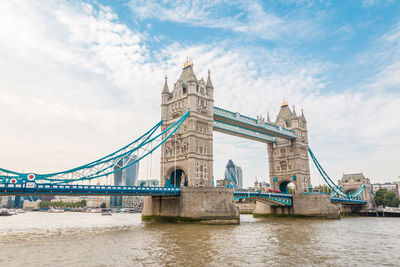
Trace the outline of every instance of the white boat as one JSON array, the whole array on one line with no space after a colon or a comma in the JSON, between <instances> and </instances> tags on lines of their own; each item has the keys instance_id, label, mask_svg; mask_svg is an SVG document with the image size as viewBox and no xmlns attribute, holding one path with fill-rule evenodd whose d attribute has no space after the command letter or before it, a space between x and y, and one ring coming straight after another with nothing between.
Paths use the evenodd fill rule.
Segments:
<instances>
[{"instance_id":1,"label":"white boat","mask_svg":"<svg viewBox=\"0 0 400 267\"><path fill-rule=\"evenodd\" d=\"M17 215L18 214L22 213L26 213L27 212L22 209L17 209L19 210L16 210Z\"/></svg>"},{"instance_id":2,"label":"white boat","mask_svg":"<svg viewBox=\"0 0 400 267\"><path fill-rule=\"evenodd\" d=\"M101 209L99 208L90 208L85 212L90 213L101 213Z\"/></svg>"},{"instance_id":3,"label":"white boat","mask_svg":"<svg viewBox=\"0 0 400 267\"><path fill-rule=\"evenodd\" d=\"M9 209L8 212L12 215L17 215L17 213L15 209Z\"/></svg>"},{"instance_id":4,"label":"white boat","mask_svg":"<svg viewBox=\"0 0 400 267\"><path fill-rule=\"evenodd\" d=\"M48 210L48 213L64 213L64 209L60 209L52 208Z\"/></svg>"}]
</instances>

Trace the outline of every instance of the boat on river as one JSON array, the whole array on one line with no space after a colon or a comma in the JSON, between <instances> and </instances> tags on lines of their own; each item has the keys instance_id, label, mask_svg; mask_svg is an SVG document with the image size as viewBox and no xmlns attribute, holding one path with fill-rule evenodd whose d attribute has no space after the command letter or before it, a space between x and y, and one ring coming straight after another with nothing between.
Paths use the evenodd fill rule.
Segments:
<instances>
[{"instance_id":1,"label":"boat on river","mask_svg":"<svg viewBox=\"0 0 400 267\"><path fill-rule=\"evenodd\" d=\"M90 208L85 211L88 213L101 213L102 212L100 208Z\"/></svg>"},{"instance_id":2,"label":"boat on river","mask_svg":"<svg viewBox=\"0 0 400 267\"><path fill-rule=\"evenodd\" d=\"M48 210L48 213L64 213L64 209L60 209L52 208Z\"/></svg>"},{"instance_id":3,"label":"boat on river","mask_svg":"<svg viewBox=\"0 0 400 267\"><path fill-rule=\"evenodd\" d=\"M9 209L8 212L12 215L17 215L17 213L15 209Z\"/></svg>"},{"instance_id":4,"label":"boat on river","mask_svg":"<svg viewBox=\"0 0 400 267\"><path fill-rule=\"evenodd\" d=\"M0 211L0 216L12 216L12 214L10 213L5 209L1 210Z\"/></svg>"},{"instance_id":5,"label":"boat on river","mask_svg":"<svg viewBox=\"0 0 400 267\"><path fill-rule=\"evenodd\" d=\"M102 216L112 216L111 210L102 210L101 213Z\"/></svg>"}]
</instances>

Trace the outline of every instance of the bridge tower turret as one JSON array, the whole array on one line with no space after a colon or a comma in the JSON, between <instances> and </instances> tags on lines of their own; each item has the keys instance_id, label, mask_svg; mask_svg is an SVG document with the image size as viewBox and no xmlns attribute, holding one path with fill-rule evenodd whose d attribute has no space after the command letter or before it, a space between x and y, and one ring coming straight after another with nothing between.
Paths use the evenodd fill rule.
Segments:
<instances>
[{"instance_id":1,"label":"bridge tower turret","mask_svg":"<svg viewBox=\"0 0 400 267\"><path fill-rule=\"evenodd\" d=\"M308 150L308 138L307 123L303 111L298 117L293 106L293 112L289 107L287 102L283 101L281 108L275 122L276 125L289 129L294 131L297 137L295 140L290 140L278 139L276 143L269 143L267 148L269 160L269 165L270 183L272 188L281 190L283 192L287 192L287 185L292 182L295 186L295 195L299 195L308 190L309 185L311 184L310 177Z\"/></svg>"},{"instance_id":2,"label":"bridge tower turret","mask_svg":"<svg viewBox=\"0 0 400 267\"><path fill-rule=\"evenodd\" d=\"M162 130L166 129L178 119L190 108L190 115L177 131L166 143L162 145L161 162L161 185L163 186L211 187L213 179L213 88L209 70L208 75L207 84L202 77L199 81L195 75L193 69L193 63L186 61L180 77L174 85L172 92L169 92L166 79L162 94L161 114L163 121Z\"/></svg>"}]
</instances>

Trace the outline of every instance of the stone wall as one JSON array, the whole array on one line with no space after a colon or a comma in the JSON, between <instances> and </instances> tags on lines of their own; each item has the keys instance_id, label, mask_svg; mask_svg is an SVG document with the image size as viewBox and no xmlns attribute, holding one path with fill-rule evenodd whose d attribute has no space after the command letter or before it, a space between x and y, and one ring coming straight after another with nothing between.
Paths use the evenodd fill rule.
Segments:
<instances>
[{"instance_id":1,"label":"stone wall","mask_svg":"<svg viewBox=\"0 0 400 267\"><path fill-rule=\"evenodd\" d=\"M175 197L160 196L158 197L145 197L144 206L142 213L142 218L145 220L162 220L167 218L170 220L195 222L217 224L235 224L239 223L239 209L233 202L233 190L230 188L206 187L183 187L181 192L181 196Z\"/></svg>"},{"instance_id":2,"label":"stone wall","mask_svg":"<svg viewBox=\"0 0 400 267\"><path fill-rule=\"evenodd\" d=\"M293 207L272 207L268 204L257 201L253 213L255 215L278 215L299 216L303 216L331 218L340 218L340 205L333 204L331 203L329 195L303 195L299 196L293 196Z\"/></svg>"},{"instance_id":3,"label":"stone wall","mask_svg":"<svg viewBox=\"0 0 400 267\"><path fill-rule=\"evenodd\" d=\"M302 195L298 196L294 196L293 201L293 208L294 214L298 215L311 216L323 217L332 218L340 218L340 209L339 205L332 204L329 195Z\"/></svg>"},{"instance_id":4,"label":"stone wall","mask_svg":"<svg viewBox=\"0 0 400 267\"><path fill-rule=\"evenodd\" d=\"M180 197L178 196L148 196L144 197L144 204L142 212L142 216L180 216Z\"/></svg>"}]
</instances>

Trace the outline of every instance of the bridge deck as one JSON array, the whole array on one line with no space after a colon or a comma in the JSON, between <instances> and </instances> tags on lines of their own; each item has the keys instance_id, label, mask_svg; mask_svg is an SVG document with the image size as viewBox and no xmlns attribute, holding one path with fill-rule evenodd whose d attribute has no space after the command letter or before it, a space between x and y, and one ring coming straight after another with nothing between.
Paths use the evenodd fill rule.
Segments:
<instances>
[{"instance_id":1,"label":"bridge deck","mask_svg":"<svg viewBox=\"0 0 400 267\"><path fill-rule=\"evenodd\" d=\"M180 195L181 191L180 188L154 187L130 186L117 186L95 185L66 185L44 184L27 183L26 186L23 184L0 184L0 196L3 195L121 195L142 196L146 196L150 195L155 196L173 196Z\"/></svg>"},{"instance_id":2,"label":"bridge deck","mask_svg":"<svg viewBox=\"0 0 400 267\"><path fill-rule=\"evenodd\" d=\"M367 201L366 200L358 199L351 199L343 198L331 197L331 202L335 202L343 204L356 205L366 205L367 203Z\"/></svg>"},{"instance_id":3,"label":"bridge deck","mask_svg":"<svg viewBox=\"0 0 400 267\"><path fill-rule=\"evenodd\" d=\"M30 182L32 183L18 184L0 184L0 196L3 195L113 195L148 196L177 196L181 194L181 188L138 186L118 186L96 185L68 185L46 184L38 184ZM233 193L235 199L255 198L259 200L264 200L274 206L292 206L293 202L293 196L289 194L265 192L258 192L243 190L238 190ZM336 198L332 197L330 201L347 205L363 205L367 204L367 200L355 199Z\"/></svg>"},{"instance_id":4,"label":"bridge deck","mask_svg":"<svg viewBox=\"0 0 400 267\"><path fill-rule=\"evenodd\" d=\"M234 197L236 200L241 199L249 198L253 198L263 202L265 202L273 206L292 206L293 200L293 196L290 194L277 193L265 192L259 192L243 190L238 190L234 192Z\"/></svg>"}]
</instances>

